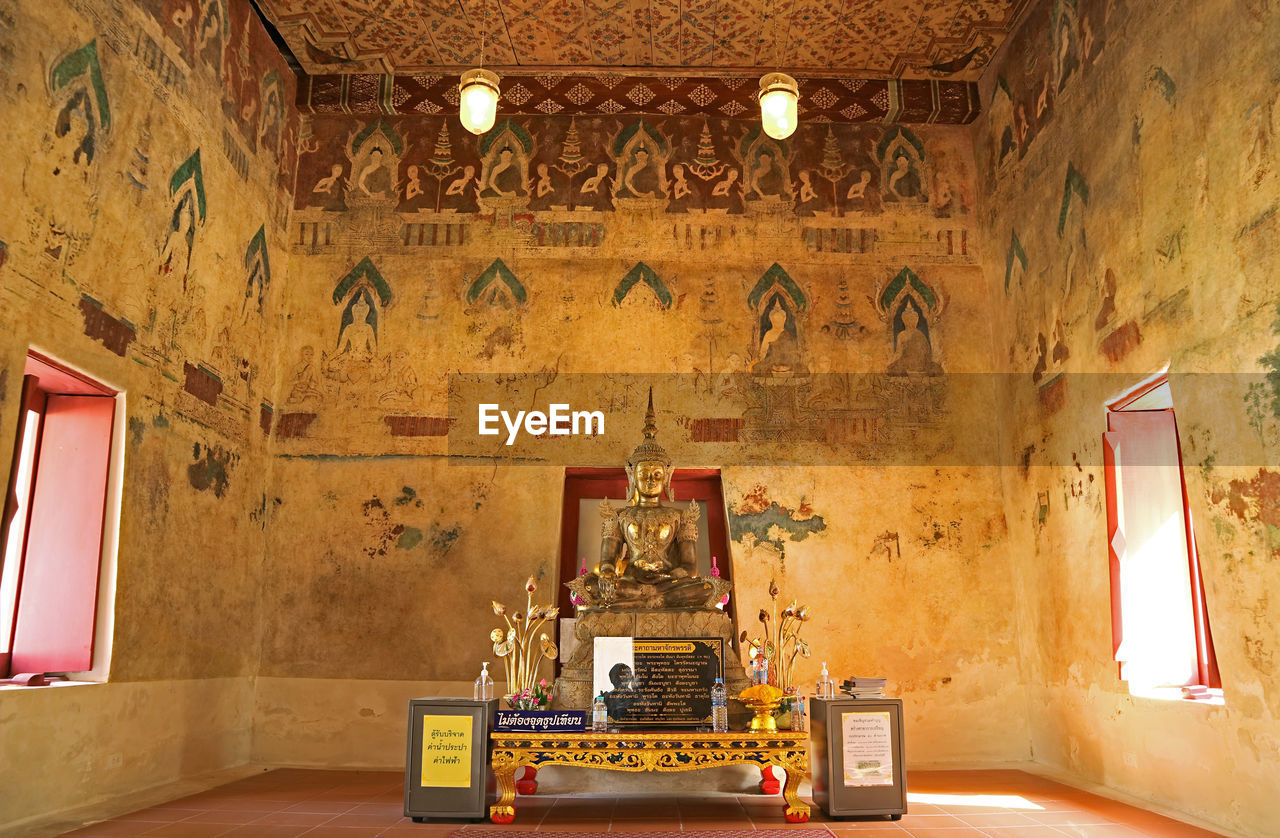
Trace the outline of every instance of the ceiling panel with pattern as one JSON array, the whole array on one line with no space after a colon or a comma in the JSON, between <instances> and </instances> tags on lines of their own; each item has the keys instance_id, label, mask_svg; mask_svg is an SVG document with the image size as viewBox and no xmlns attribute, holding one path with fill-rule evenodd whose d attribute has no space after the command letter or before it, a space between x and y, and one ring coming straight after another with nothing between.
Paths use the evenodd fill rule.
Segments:
<instances>
[{"instance_id":1,"label":"ceiling panel with pattern","mask_svg":"<svg viewBox=\"0 0 1280 838\"><path fill-rule=\"evenodd\" d=\"M596 69L635 74L713 75L778 69L810 76L947 78L976 81L1029 0L664 0L259 0L259 4L309 75L452 73L479 63L483 29L484 65L500 71Z\"/></svg>"}]
</instances>

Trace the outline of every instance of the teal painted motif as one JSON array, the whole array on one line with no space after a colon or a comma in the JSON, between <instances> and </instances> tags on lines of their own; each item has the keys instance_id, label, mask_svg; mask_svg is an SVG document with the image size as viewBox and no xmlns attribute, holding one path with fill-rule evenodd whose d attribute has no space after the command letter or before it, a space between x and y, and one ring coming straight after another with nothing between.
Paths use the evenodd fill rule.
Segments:
<instances>
[{"instance_id":1,"label":"teal painted motif","mask_svg":"<svg viewBox=\"0 0 1280 838\"><path fill-rule=\"evenodd\" d=\"M1011 102L1013 98L1007 79L1003 75L999 75L996 80L996 84L993 88L989 103L989 106L994 105L997 95L1002 91Z\"/></svg>"},{"instance_id":2,"label":"teal painted motif","mask_svg":"<svg viewBox=\"0 0 1280 838\"><path fill-rule=\"evenodd\" d=\"M886 160L886 155L890 149L899 138L914 149L918 156L917 159L923 160L925 156L924 146L918 137L907 128L900 126L895 126L885 132L876 147L877 159Z\"/></svg>"},{"instance_id":3,"label":"teal painted motif","mask_svg":"<svg viewBox=\"0 0 1280 838\"><path fill-rule=\"evenodd\" d=\"M256 298L256 306L258 313L262 313L266 291L271 281L271 273L265 235L265 224L257 232L252 238L245 253L244 263L248 273L246 284L244 309L248 307L250 300Z\"/></svg>"},{"instance_id":4,"label":"teal painted motif","mask_svg":"<svg viewBox=\"0 0 1280 838\"><path fill-rule=\"evenodd\" d=\"M1280 345L1275 349L1261 356L1258 361L1265 371L1264 381L1251 384L1246 397L1246 412L1253 427L1261 434L1263 420L1269 416L1280 421ZM1272 323L1273 334L1280 336L1280 307L1277 307L1277 319Z\"/></svg>"},{"instance_id":5,"label":"teal painted motif","mask_svg":"<svg viewBox=\"0 0 1280 838\"><path fill-rule=\"evenodd\" d=\"M888 309L893 302L904 289L908 287L917 292L931 311L938 309L938 301L934 292L918 278L916 274L908 267L904 267L885 288L879 299L879 304L882 309Z\"/></svg>"},{"instance_id":6,"label":"teal painted motif","mask_svg":"<svg viewBox=\"0 0 1280 838\"><path fill-rule=\"evenodd\" d=\"M533 141L531 136L526 129L510 118L506 118L498 123L480 138L480 152L481 156L488 154L490 148L504 133L508 133L516 139L526 155L532 153Z\"/></svg>"},{"instance_id":7,"label":"teal painted motif","mask_svg":"<svg viewBox=\"0 0 1280 838\"><path fill-rule=\"evenodd\" d=\"M172 175L170 183L170 196L177 195L189 180L191 183L199 219L202 223L206 219L207 209L200 154L198 148Z\"/></svg>"},{"instance_id":8,"label":"teal painted motif","mask_svg":"<svg viewBox=\"0 0 1280 838\"><path fill-rule=\"evenodd\" d=\"M82 76L87 76L88 85L93 93L98 119L104 132L110 130L111 120L110 107L95 40L90 42L64 58L53 68L50 78L51 89L56 92Z\"/></svg>"},{"instance_id":9,"label":"teal painted motif","mask_svg":"<svg viewBox=\"0 0 1280 838\"><path fill-rule=\"evenodd\" d=\"M367 281L375 290L382 305L388 305L392 298L392 293L389 285L377 269L369 257L365 257L347 274L341 279L335 287L332 297L334 304L340 304L352 289L363 280Z\"/></svg>"},{"instance_id":10,"label":"teal painted motif","mask_svg":"<svg viewBox=\"0 0 1280 838\"><path fill-rule=\"evenodd\" d=\"M785 141L772 139L767 136L759 125L754 125L738 144L738 151L745 161L751 159L751 149L761 137L765 143L776 145L782 157L786 158L790 157L789 144Z\"/></svg>"},{"instance_id":11,"label":"teal painted motif","mask_svg":"<svg viewBox=\"0 0 1280 838\"><path fill-rule=\"evenodd\" d=\"M819 515L799 520L793 517L795 511L782 508L776 501L772 501L766 508L758 512L739 514L730 509L728 516L732 541L740 541L747 532L753 534L759 543L770 543L782 552L786 541L798 542L807 539L809 535L824 531L826 527L825 520Z\"/></svg>"},{"instance_id":12,"label":"teal painted motif","mask_svg":"<svg viewBox=\"0 0 1280 838\"><path fill-rule=\"evenodd\" d=\"M633 268L619 283L613 294L613 305L619 306L637 283L642 282L652 289L663 309L669 308L674 300L671 293L653 270L643 262L639 262Z\"/></svg>"},{"instance_id":13,"label":"teal painted motif","mask_svg":"<svg viewBox=\"0 0 1280 838\"><path fill-rule=\"evenodd\" d=\"M403 153L403 142L394 129L380 118L355 135L351 148L358 152L369 138L378 132L382 133L392 148L395 154L399 155Z\"/></svg>"},{"instance_id":14,"label":"teal painted motif","mask_svg":"<svg viewBox=\"0 0 1280 838\"><path fill-rule=\"evenodd\" d=\"M1011 234L1011 240L1006 260L1006 270L1004 284L1006 295L1009 293L1014 263L1018 262L1025 273L1027 266L1027 256L1015 230Z\"/></svg>"},{"instance_id":15,"label":"teal painted motif","mask_svg":"<svg viewBox=\"0 0 1280 838\"><path fill-rule=\"evenodd\" d=\"M640 119L622 130L615 139L613 146L613 152L615 156L622 156L632 138L639 134L647 138L656 147L656 156L666 156L669 151L669 146L664 137L644 120Z\"/></svg>"},{"instance_id":16,"label":"teal painted motif","mask_svg":"<svg viewBox=\"0 0 1280 838\"><path fill-rule=\"evenodd\" d=\"M524 287L512 271L511 271L500 258L496 260L470 284L467 290L465 298L468 304L472 304L479 300L483 292L496 280L506 287L515 301L521 305L527 301L527 293Z\"/></svg>"},{"instance_id":17,"label":"teal painted motif","mask_svg":"<svg viewBox=\"0 0 1280 838\"><path fill-rule=\"evenodd\" d=\"M1162 67L1153 65L1148 71L1145 77L1148 85L1156 88L1167 103L1173 104L1177 89L1175 82Z\"/></svg>"},{"instance_id":18,"label":"teal painted motif","mask_svg":"<svg viewBox=\"0 0 1280 838\"><path fill-rule=\"evenodd\" d=\"M1079 171L1069 162L1064 185L1064 190L1058 226L1058 235L1060 239L1064 232L1073 193L1079 196L1084 206L1088 206L1090 199L1090 191L1087 183Z\"/></svg>"},{"instance_id":19,"label":"teal painted motif","mask_svg":"<svg viewBox=\"0 0 1280 838\"><path fill-rule=\"evenodd\" d=\"M807 306L807 299L797 284L778 263L774 263L761 277L749 294L748 303L753 309L758 308L761 301L769 290L776 284L782 288L792 301L798 311L804 311Z\"/></svg>"}]
</instances>

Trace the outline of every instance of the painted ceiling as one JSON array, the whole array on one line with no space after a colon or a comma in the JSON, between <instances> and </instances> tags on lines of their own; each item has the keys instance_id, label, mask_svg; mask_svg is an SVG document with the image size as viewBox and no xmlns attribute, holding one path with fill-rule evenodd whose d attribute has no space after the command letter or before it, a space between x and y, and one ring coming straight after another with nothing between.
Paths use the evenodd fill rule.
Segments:
<instances>
[{"instance_id":1,"label":"painted ceiling","mask_svg":"<svg viewBox=\"0 0 1280 838\"><path fill-rule=\"evenodd\" d=\"M454 73L479 63L483 30L484 64L500 73L585 70L616 72L627 75L746 76L780 68L798 75L858 78L937 78L976 81L1030 0L259 0L259 5L309 75L354 74L399 75Z\"/></svg>"}]
</instances>

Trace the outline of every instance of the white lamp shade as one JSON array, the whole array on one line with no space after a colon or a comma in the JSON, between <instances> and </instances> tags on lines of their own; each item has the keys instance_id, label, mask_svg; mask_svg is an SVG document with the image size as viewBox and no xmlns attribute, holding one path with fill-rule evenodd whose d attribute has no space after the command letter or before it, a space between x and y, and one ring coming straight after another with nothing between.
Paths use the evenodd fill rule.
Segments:
<instances>
[{"instance_id":1,"label":"white lamp shade","mask_svg":"<svg viewBox=\"0 0 1280 838\"><path fill-rule=\"evenodd\" d=\"M472 69L461 75L459 87L459 115L461 124L469 131L478 135L483 134L493 127L496 119L496 112L499 95L498 76L490 71L479 69Z\"/></svg>"},{"instance_id":2,"label":"white lamp shade","mask_svg":"<svg viewBox=\"0 0 1280 838\"><path fill-rule=\"evenodd\" d=\"M788 138L795 130L798 124L798 87L796 81L788 75L781 73L772 73L761 77L759 98L763 130L769 137L780 140Z\"/></svg>"}]
</instances>

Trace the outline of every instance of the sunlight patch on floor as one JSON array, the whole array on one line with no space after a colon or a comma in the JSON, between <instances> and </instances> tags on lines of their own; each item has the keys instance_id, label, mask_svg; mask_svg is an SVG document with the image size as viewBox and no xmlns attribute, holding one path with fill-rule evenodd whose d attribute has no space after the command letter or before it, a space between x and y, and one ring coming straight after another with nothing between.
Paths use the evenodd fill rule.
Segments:
<instances>
[{"instance_id":1,"label":"sunlight patch on floor","mask_svg":"<svg viewBox=\"0 0 1280 838\"><path fill-rule=\"evenodd\" d=\"M1044 807L1021 796L1015 795L973 794L934 794L909 792L907 796L909 803L931 804L942 806L969 806L996 807L1014 810L1043 810Z\"/></svg>"}]
</instances>

